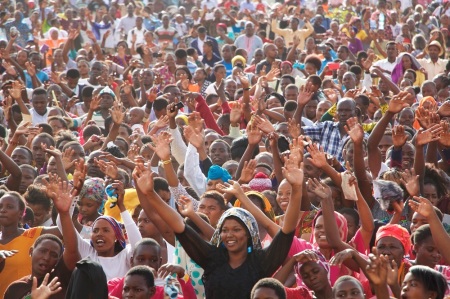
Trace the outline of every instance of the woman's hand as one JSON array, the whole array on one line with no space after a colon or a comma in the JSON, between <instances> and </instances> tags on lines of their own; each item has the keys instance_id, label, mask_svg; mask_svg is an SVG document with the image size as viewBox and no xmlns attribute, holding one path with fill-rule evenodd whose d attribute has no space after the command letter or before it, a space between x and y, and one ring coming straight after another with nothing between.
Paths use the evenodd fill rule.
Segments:
<instances>
[{"instance_id":1,"label":"woman's hand","mask_svg":"<svg viewBox=\"0 0 450 299\"><path fill-rule=\"evenodd\" d=\"M299 253L296 254L292 257L297 261L295 262L303 264L310 261L316 262L319 259L317 253L312 250L306 249L308 250L304 250Z\"/></svg>"},{"instance_id":2,"label":"woman's hand","mask_svg":"<svg viewBox=\"0 0 450 299\"><path fill-rule=\"evenodd\" d=\"M423 197L415 196L412 198L415 200L409 200L408 203L411 208L414 212L416 212L429 220L433 215L437 214L436 213L431 202L427 199Z\"/></svg>"},{"instance_id":3,"label":"woman's hand","mask_svg":"<svg viewBox=\"0 0 450 299\"><path fill-rule=\"evenodd\" d=\"M158 270L158 277L163 278L167 277L169 275L176 273L178 278L183 278L185 274L185 270L180 266L179 265L173 264L168 263L161 266Z\"/></svg>"},{"instance_id":4,"label":"woman's hand","mask_svg":"<svg viewBox=\"0 0 450 299\"><path fill-rule=\"evenodd\" d=\"M332 192L330 188L325 184L319 181L319 180L315 178L311 179L311 177L308 181L308 191L314 194L318 197L320 201L326 199L331 198Z\"/></svg>"},{"instance_id":5,"label":"woman's hand","mask_svg":"<svg viewBox=\"0 0 450 299\"><path fill-rule=\"evenodd\" d=\"M62 163L65 170L72 168L77 160L73 160L72 158L74 154L74 149L72 148L67 148L65 149L61 156Z\"/></svg>"},{"instance_id":6,"label":"woman's hand","mask_svg":"<svg viewBox=\"0 0 450 299\"><path fill-rule=\"evenodd\" d=\"M342 267L342 265L345 261L353 258L354 254L358 254L359 253L355 250L351 248L348 248L344 250L337 253L333 256L329 262L330 266L335 266Z\"/></svg>"},{"instance_id":7,"label":"woman's hand","mask_svg":"<svg viewBox=\"0 0 450 299\"><path fill-rule=\"evenodd\" d=\"M285 165L282 169L283 176L284 176L289 183L293 186L301 187L303 184L304 177L303 168L303 163L300 163L300 160L294 155L290 155L285 161Z\"/></svg>"},{"instance_id":8,"label":"woman's hand","mask_svg":"<svg viewBox=\"0 0 450 299\"><path fill-rule=\"evenodd\" d=\"M256 166L257 165L256 160L252 159L249 161L244 161L244 165L242 170L241 173L239 180L242 183L247 183L251 181L253 179Z\"/></svg>"},{"instance_id":9,"label":"woman's hand","mask_svg":"<svg viewBox=\"0 0 450 299\"><path fill-rule=\"evenodd\" d=\"M6 259L13 256L20 251L16 250L0 250L0 264L6 260L4 259Z\"/></svg>"},{"instance_id":10,"label":"woman's hand","mask_svg":"<svg viewBox=\"0 0 450 299\"><path fill-rule=\"evenodd\" d=\"M123 182L119 181L120 180L115 180L112 185L113 186L111 187L115 189L115 193L117 196L117 204L120 210L125 210L124 200L125 190Z\"/></svg>"},{"instance_id":11,"label":"woman's hand","mask_svg":"<svg viewBox=\"0 0 450 299\"><path fill-rule=\"evenodd\" d=\"M347 120L347 125L344 127L347 133L354 143L356 143L361 144L364 138L364 132L363 127L359 123L357 117L352 117Z\"/></svg>"},{"instance_id":12,"label":"woman's hand","mask_svg":"<svg viewBox=\"0 0 450 299\"><path fill-rule=\"evenodd\" d=\"M136 188L146 195L148 195L153 192L154 192L154 187L153 180L155 176L155 173L151 170L151 166L149 163L147 167L145 167L143 161L140 159L136 159L136 165L132 175L135 182Z\"/></svg>"},{"instance_id":13,"label":"woman's hand","mask_svg":"<svg viewBox=\"0 0 450 299\"><path fill-rule=\"evenodd\" d=\"M117 179L118 177L118 168L116 164L114 162L110 161L99 160L95 158L94 161L94 162L100 169L104 174L112 179Z\"/></svg>"},{"instance_id":14,"label":"woman's hand","mask_svg":"<svg viewBox=\"0 0 450 299\"><path fill-rule=\"evenodd\" d=\"M111 117L115 125L119 125L122 124L126 113L125 114L124 108L122 103L118 101L114 101L113 106L110 110Z\"/></svg>"},{"instance_id":15,"label":"woman's hand","mask_svg":"<svg viewBox=\"0 0 450 299\"><path fill-rule=\"evenodd\" d=\"M160 159L162 161L166 161L170 159L171 151L170 145L173 140L171 133L167 132L160 132L162 133L157 136L154 135L150 137L152 137L153 143L149 143L149 147L155 152Z\"/></svg>"},{"instance_id":16,"label":"woman's hand","mask_svg":"<svg viewBox=\"0 0 450 299\"><path fill-rule=\"evenodd\" d=\"M195 214L194 206L191 198L190 198L186 196L182 196L179 198L179 202L178 209L181 215L185 217L189 217L193 215L194 212Z\"/></svg>"},{"instance_id":17,"label":"woman's hand","mask_svg":"<svg viewBox=\"0 0 450 299\"><path fill-rule=\"evenodd\" d=\"M31 299L47 299L54 295L62 290L60 286L60 282L58 282L58 277L53 278L48 284L48 282L50 274L48 272L45 276L43 281L39 287L37 287L38 281L37 283L37 279L34 275L33 279L31 295Z\"/></svg>"},{"instance_id":18,"label":"woman's hand","mask_svg":"<svg viewBox=\"0 0 450 299\"><path fill-rule=\"evenodd\" d=\"M319 168L323 168L329 164L327 160L327 155L321 146L319 150L319 146L317 144L311 143L307 148L307 150L311 157L307 158L313 165Z\"/></svg>"},{"instance_id":19,"label":"woman's hand","mask_svg":"<svg viewBox=\"0 0 450 299\"><path fill-rule=\"evenodd\" d=\"M414 168L411 168L411 170L406 169L401 175L402 176L401 181L401 182L405 187L407 191L410 196L416 196L420 194L420 190L419 175L416 175L415 172Z\"/></svg>"},{"instance_id":20,"label":"woman's hand","mask_svg":"<svg viewBox=\"0 0 450 299\"><path fill-rule=\"evenodd\" d=\"M86 166L83 158L79 158L74 164L75 165L75 169L73 175L73 188L72 195L78 195L78 194L83 186L86 176L87 172L87 168Z\"/></svg>"},{"instance_id":21,"label":"woman's hand","mask_svg":"<svg viewBox=\"0 0 450 299\"><path fill-rule=\"evenodd\" d=\"M262 138L262 133L258 127L257 128L256 124L252 123L247 128L247 136L249 144L250 145L258 145L260 142Z\"/></svg>"},{"instance_id":22,"label":"woman's hand","mask_svg":"<svg viewBox=\"0 0 450 299\"><path fill-rule=\"evenodd\" d=\"M405 132L404 126L400 125L396 125L398 126L394 126L392 133L392 137L394 148L399 149L401 149L406 142L407 140L407 136Z\"/></svg>"},{"instance_id":23,"label":"woman's hand","mask_svg":"<svg viewBox=\"0 0 450 299\"><path fill-rule=\"evenodd\" d=\"M240 197L238 196L244 194L244 192L241 187L239 183L235 181L230 180L229 183L224 183L220 184L220 183L216 185L216 189L224 193L232 195L236 197Z\"/></svg>"}]
</instances>

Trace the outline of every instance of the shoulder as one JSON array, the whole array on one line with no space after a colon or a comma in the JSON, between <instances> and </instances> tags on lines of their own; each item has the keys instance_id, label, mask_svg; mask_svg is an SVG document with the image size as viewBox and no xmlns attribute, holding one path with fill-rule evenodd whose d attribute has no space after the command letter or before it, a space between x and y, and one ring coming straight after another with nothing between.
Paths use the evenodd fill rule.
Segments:
<instances>
[{"instance_id":1,"label":"shoulder","mask_svg":"<svg viewBox=\"0 0 450 299\"><path fill-rule=\"evenodd\" d=\"M10 284L6 291L4 295L4 298L22 298L28 294L31 290L32 281L30 275L29 275L17 280Z\"/></svg>"}]
</instances>

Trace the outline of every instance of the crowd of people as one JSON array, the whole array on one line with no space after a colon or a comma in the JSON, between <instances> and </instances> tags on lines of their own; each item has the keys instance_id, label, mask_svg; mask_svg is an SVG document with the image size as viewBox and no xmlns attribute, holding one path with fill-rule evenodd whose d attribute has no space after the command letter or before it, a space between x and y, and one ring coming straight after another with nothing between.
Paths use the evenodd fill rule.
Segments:
<instances>
[{"instance_id":1,"label":"crowd of people","mask_svg":"<svg viewBox=\"0 0 450 299\"><path fill-rule=\"evenodd\" d=\"M280 299L311 298L450 299L450 83L448 54L450 46L450 1L408 0L321 0L288 0L269 4L262 0L146 1L128 0L12 1L0 1L0 49L0 296L5 299L90 298Z\"/></svg>"}]
</instances>

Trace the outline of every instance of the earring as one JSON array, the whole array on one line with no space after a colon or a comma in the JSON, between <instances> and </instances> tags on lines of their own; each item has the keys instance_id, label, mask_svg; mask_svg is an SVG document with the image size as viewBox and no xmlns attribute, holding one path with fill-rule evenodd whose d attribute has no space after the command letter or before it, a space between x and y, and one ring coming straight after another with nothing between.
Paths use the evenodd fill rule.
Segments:
<instances>
[{"instance_id":1,"label":"earring","mask_svg":"<svg viewBox=\"0 0 450 299\"><path fill-rule=\"evenodd\" d=\"M250 253L252 252L252 249L250 245L247 249L247 252Z\"/></svg>"}]
</instances>

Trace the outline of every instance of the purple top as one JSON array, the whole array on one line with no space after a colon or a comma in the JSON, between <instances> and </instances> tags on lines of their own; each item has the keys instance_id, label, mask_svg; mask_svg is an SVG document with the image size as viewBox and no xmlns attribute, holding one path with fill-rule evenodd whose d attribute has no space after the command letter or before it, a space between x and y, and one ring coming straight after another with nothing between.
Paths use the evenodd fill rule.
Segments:
<instances>
[{"instance_id":1,"label":"purple top","mask_svg":"<svg viewBox=\"0 0 450 299\"><path fill-rule=\"evenodd\" d=\"M359 52L364 50L363 45L360 39L356 38L355 37L353 43L351 40L348 46L349 50L355 55Z\"/></svg>"}]
</instances>

